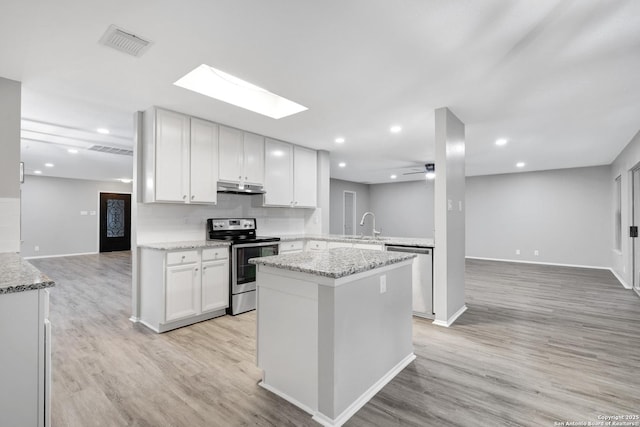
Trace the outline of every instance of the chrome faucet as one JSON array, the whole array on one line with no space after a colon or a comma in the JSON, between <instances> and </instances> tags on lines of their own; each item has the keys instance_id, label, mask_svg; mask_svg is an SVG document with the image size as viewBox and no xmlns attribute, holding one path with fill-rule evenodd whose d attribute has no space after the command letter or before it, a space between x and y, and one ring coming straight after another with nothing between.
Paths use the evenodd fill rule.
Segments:
<instances>
[{"instance_id":1,"label":"chrome faucet","mask_svg":"<svg viewBox=\"0 0 640 427\"><path fill-rule=\"evenodd\" d=\"M382 233L376 229L375 222L375 214L371 212L365 212L362 217L360 222L360 226L364 226L364 222L366 217L369 215L373 216L372 217L373 224L372 236L375 240L376 237Z\"/></svg>"}]
</instances>

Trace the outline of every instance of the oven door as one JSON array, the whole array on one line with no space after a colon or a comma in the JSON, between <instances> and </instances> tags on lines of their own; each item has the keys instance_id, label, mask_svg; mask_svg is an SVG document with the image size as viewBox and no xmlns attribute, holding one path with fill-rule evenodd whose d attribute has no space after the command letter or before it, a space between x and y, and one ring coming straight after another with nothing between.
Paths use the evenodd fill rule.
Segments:
<instances>
[{"instance_id":1,"label":"oven door","mask_svg":"<svg viewBox=\"0 0 640 427\"><path fill-rule=\"evenodd\" d=\"M249 259L265 256L278 255L278 243L269 242L263 243L245 243L232 246L231 287L231 293L236 294L251 291L256 289L256 265L248 263Z\"/></svg>"}]
</instances>

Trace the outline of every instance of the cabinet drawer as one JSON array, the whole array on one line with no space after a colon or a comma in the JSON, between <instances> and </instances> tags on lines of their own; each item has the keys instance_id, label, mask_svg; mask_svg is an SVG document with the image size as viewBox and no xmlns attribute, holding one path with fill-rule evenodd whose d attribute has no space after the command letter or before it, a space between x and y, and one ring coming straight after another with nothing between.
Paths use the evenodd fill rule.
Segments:
<instances>
[{"instance_id":1,"label":"cabinet drawer","mask_svg":"<svg viewBox=\"0 0 640 427\"><path fill-rule=\"evenodd\" d=\"M227 259L229 254L229 247L220 247L218 248L211 248L203 249L202 254L202 260L205 261L216 260Z\"/></svg>"},{"instance_id":2,"label":"cabinet drawer","mask_svg":"<svg viewBox=\"0 0 640 427\"><path fill-rule=\"evenodd\" d=\"M307 246L307 250L322 250L326 249L327 245L327 241L317 241L313 240L308 242Z\"/></svg>"},{"instance_id":3,"label":"cabinet drawer","mask_svg":"<svg viewBox=\"0 0 640 427\"><path fill-rule=\"evenodd\" d=\"M283 252L302 251L303 249L303 241L293 241L289 242L279 243L279 252Z\"/></svg>"},{"instance_id":4,"label":"cabinet drawer","mask_svg":"<svg viewBox=\"0 0 640 427\"><path fill-rule=\"evenodd\" d=\"M188 263L193 263L198 262L198 252L194 250L191 251L167 252L167 265L183 264Z\"/></svg>"}]
</instances>

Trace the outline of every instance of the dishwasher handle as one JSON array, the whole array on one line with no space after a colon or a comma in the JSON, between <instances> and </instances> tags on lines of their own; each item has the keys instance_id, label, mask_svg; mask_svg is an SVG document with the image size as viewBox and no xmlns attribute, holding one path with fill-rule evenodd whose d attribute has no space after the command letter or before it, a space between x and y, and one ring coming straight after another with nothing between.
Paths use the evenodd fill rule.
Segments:
<instances>
[{"instance_id":1,"label":"dishwasher handle","mask_svg":"<svg viewBox=\"0 0 640 427\"><path fill-rule=\"evenodd\" d=\"M401 252L419 254L424 254L428 255L431 254L432 248L411 247L399 246L386 246L386 250L388 251L397 252Z\"/></svg>"}]
</instances>

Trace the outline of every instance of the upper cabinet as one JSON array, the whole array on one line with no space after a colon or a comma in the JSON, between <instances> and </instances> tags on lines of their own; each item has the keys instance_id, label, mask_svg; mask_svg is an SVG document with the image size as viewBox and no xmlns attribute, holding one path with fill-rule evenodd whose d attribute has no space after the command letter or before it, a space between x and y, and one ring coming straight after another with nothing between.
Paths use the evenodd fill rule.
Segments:
<instances>
[{"instance_id":1,"label":"upper cabinet","mask_svg":"<svg viewBox=\"0 0 640 427\"><path fill-rule=\"evenodd\" d=\"M217 200L218 152L218 125L170 111L154 108L144 113L144 132L142 153L144 185L143 202L203 203L215 204Z\"/></svg>"},{"instance_id":2,"label":"upper cabinet","mask_svg":"<svg viewBox=\"0 0 640 427\"><path fill-rule=\"evenodd\" d=\"M223 126L219 126L219 180L228 182L254 184L263 185L264 181L265 169L264 157L265 153L265 142L262 136Z\"/></svg>"},{"instance_id":3,"label":"upper cabinet","mask_svg":"<svg viewBox=\"0 0 640 427\"><path fill-rule=\"evenodd\" d=\"M287 143L267 138L265 144L265 191L264 202L265 206L282 206L315 208L317 204L317 155L316 151Z\"/></svg>"}]
</instances>

